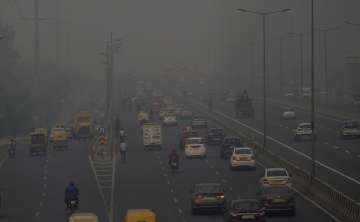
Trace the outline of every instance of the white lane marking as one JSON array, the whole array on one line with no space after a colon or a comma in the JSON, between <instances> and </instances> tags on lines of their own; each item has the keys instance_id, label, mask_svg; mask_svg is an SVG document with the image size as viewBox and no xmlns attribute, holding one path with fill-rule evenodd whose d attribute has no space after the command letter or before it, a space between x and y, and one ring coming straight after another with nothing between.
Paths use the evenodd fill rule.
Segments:
<instances>
[{"instance_id":1,"label":"white lane marking","mask_svg":"<svg viewBox=\"0 0 360 222\"><path fill-rule=\"evenodd\" d=\"M41 208L43 206L43 202L41 202L39 204Z\"/></svg>"},{"instance_id":2,"label":"white lane marking","mask_svg":"<svg viewBox=\"0 0 360 222\"><path fill-rule=\"evenodd\" d=\"M174 191L171 187L170 192L173 193L174 193Z\"/></svg>"},{"instance_id":3,"label":"white lane marking","mask_svg":"<svg viewBox=\"0 0 360 222\"><path fill-rule=\"evenodd\" d=\"M228 190L233 191L233 188L231 187L228 188L230 189Z\"/></svg>"},{"instance_id":4,"label":"white lane marking","mask_svg":"<svg viewBox=\"0 0 360 222\"><path fill-rule=\"evenodd\" d=\"M45 197L47 196L47 193L46 192L42 192L42 196Z\"/></svg>"},{"instance_id":5,"label":"white lane marking","mask_svg":"<svg viewBox=\"0 0 360 222\"><path fill-rule=\"evenodd\" d=\"M347 154L351 154L349 150L345 150L345 151Z\"/></svg>"},{"instance_id":6,"label":"white lane marking","mask_svg":"<svg viewBox=\"0 0 360 222\"><path fill-rule=\"evenodd\" d=\"M170 185L170 180L167 180L167 184Z\"/></svg>"},{"instance_id":7,"label":"white lane marking","mask_svg":"<svg viewBox=\"0 0 360 222\"><path fill-rule=\"evenodd\" d=\"M183 212L181 208L178 208L178 213L180 214L184 213Z\"/></svg>"},{"instance_id":8,"label":"white lane marking","mask_svg":"<svg viewBox=\"0 0 360 222\"><path fill-rule=\"evenodd\" d=\"M229 182L225 179L222 179L220 180L224 183L225 183Z\"/></svg>"},{"instance_id":9,"label":"white lane marking","mask_svg":"<svg viewBox=\"0 0 360 222\"><path fill-rule=\"evenodd\" d=\"M41 216L40 215L40 212L36 212L35 215L37 217Z\"/></svg>"},{"instance_id":10,"label":"white lane marking","mask_svg":"<svg viewBox=\"0 0 360 222\"><path fill-rule=\"evenodd\" d=\"M219 172L217 171L214 173L217 175L219 175Z\"/></svg>"},{"instance_id":11,"label":"white lane marking","mask_svg":"<svg viewBox=\"0 0 360 222\"><path fill-rule=\"evenodd\" d=\"M326 145L330 144L327 142L322 143L325 145Z\"/></svg>"},{"instance_id":12,"label":"white lane marking","mask_svg":"<svg viewBox=\"0 0 360 222\"><path fill-rule=\"evenodd\" d=\"M160 161L160 165L163 165L163 163L164 162Z\"/></svg>"},{"instance_id":13,"label":"white lane marking","mask_svg":"<svg viewBox=\"0 0 360 222\"><path fill-rule=\"evenodd\" d=\"M279 126L282 127L284 126L280 124Z\"/></svg>"},{"instance_id":14,"label":"white lane marking","mask_svg":"<svg viewBox=\"0 0 360 222\"><path fill-rule=\"evenodd\" d=\"M47 176L45 176L44 175L43 180L47 180Z\"/></svg>"},{"instance_id":15,"label":"white lane marking","mask_svg":"<svg viewBox=\"0 0 360 222\"><path fill-rule=\"evenodd\" d=\"M340 222L342 221L337 218L332 214L324 208L314 201L312 200L307 196L303 193L296 189L297 188L292 187L292 191L293 190L301 196L301 197L309 202L322 211L332 219L334 219L332 220L336 222Z\"/></svg>"},{"instance_id":16,"label":"white lane marking","mask_svg":"<svg viewBox=\"0 0 360 222\"><path fill-rule=\"evenodd\" d=\"M360 185L360 181L347 175L339 170L338 170L323 163L317 160L316 159L315 163L347 179L359 185ZM268 139L281 145L289 150L290 150L305 158L306 159L311 160L311 157L308 155L299 151L292 147L272 137L268 136L267 137ZM260 135L262 135L264 134L260 131L237 120L222 113L218 111L215 111L215 113L233 121L244 127L249 129ZM202 104L199 105L203 106Z\"/></svg>"},{"instance_id":17,"label":"white lane marking","mask_svg":"<svg viewBox=\"0 0 360 222\"><path fill-rule=\"evenodd\" d=\"M208 163L209 162L208 159L205 159L205 162Z\"/></svg>"},{"instance_id":18,"label":"white lane marking","mask_svg":"<svg viewBox=\"0 0 360 222\"><path fill-rule=\"evenodd\" d=\"M169 176L165 173L162 175L165 177Z\"/></svg>"},{"instance_id":19,"label":"white lane marking","mask_svg":"<svg viewBox=\"0 0 360 222\"><path fill-rule=\"evenodd\" d=\"M44 190L45 189L47 188L47 184L45 182L43 185Z\"/></svg>"},{"instance_id":20,"label":"white lane marking","mask_svg":"<svg viewBox=\"0 0 360 222\"><path fill-rule=\"evenodd\" d=\"M176 203L178 203L178 199L175 197L174 196L173 201Z\"/></svg>"},{"instance_id":21,"label":"white lane marking","mask_svg":"<svg viewBox=\"0 0 360 222\"><path fill-rule=\"evenodd\" d=\"M215 167L212 165L208 166L212 169Z\"/></svg>"},{"instance_id":22,"label":"white lane marking","mask_svg":"<svg viewBox=\"0 0 360 222\"><path fill-rule=\"evenodd\" d=\"M335 145L332 147L337 150L338 149L340 149L340 147Z\"/></svg>"}]
</instances>

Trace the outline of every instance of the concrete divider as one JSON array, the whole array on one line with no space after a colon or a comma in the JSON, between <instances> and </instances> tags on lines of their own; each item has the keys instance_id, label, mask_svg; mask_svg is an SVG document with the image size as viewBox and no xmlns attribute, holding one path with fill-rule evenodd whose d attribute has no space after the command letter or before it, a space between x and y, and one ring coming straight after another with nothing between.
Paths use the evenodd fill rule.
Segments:
<instances>
[{"instance_id":1,"label":"concrete divider","mask_svg":"<svg viewBox=\"0 0 360 222\"><path fill-rule=\"evenodd\" d=\"M288 161L280 156L274 153L269 150L265 150L259 143L255 141L255 135L245 128L240 126L236 127L232 124L230 124L230 120L226 119L215 112L210 112L196 103L178 98L180 100L211 120L238 135L243 139L247 146L249 146L255 149L257 154L257 159L263 162L269 163L269 165L277 166L286 168L292 175L293 179L294 188L305 194L322 207L333 214L342 221L347 222L360 222L360 205L358 204L352 199L318 178L311 178L310 173Z\"/></svg>"}]
</instances>

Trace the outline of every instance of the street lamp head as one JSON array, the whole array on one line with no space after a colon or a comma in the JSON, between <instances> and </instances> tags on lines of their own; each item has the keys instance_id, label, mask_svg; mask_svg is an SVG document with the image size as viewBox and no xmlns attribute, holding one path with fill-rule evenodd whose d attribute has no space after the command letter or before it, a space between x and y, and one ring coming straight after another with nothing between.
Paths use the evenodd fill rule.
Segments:
<instances>
[{"instance_id":1,"label":"street lamp head","mask_svg":"<svg viewBox=\"0 0 360 222\"><path fill-rule=\"evenodd\" d=\"M237 10L243 12L250 12L247 10L242 8L238 8Z\"/></svg>"},{"instance_id":2,"label":"street lamp head","mask_svg":"<svg viewBox=\"0 0 360 222\"><path fill-rule=\"evenodd\" d=\"M281 12L287 12L293 10L291 8L288 8L281 10Z\"/></svg>"}]
</instances>

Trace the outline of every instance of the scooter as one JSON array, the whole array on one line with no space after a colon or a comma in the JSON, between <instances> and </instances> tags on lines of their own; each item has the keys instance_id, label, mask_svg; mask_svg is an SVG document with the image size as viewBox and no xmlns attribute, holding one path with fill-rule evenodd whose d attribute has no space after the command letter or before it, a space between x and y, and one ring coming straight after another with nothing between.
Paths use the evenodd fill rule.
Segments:
<instances>
[{"instance_id":1,"label":"scooter","mask_svg":"<svg viewBox=\"0 0 360 222\"><path fill-rule=\"evenodd\" d=\"M13 148L9 148L8 150L8 154L10 158L15 158L16 150Z\"/></svg>"}]
</instances>

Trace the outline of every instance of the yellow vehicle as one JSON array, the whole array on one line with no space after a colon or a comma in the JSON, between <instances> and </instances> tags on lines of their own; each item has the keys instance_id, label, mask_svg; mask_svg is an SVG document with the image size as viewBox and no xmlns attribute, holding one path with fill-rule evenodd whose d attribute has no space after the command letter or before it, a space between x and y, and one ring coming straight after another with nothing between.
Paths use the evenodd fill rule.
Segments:
<instances>
[{"instance_id":1,"label":"yellow vehicle","mask_svg":"<svg viewBox=\"0 0 360 222\"><path fill-rule=\"evenodd\" d=\"M156 222L156 217L155 213L150 210L146 209L129 209L126 214L125 222Z\"/></svg>"},{"instance_id":2,"label":"yellow vehicle","mask_svg":"<svg viewBox=\"0 0 360 222\"><path fill-rule=\"evenodd\" d=\"M73 120L73 131L76 137L80 139L85 138L92 138L94 131L94 126L93 117L92 113L83 111L75 114Z\"/></svg>"},{"instance_id":3,"label":"yellow vehicle","mask_svg":"<svg viewBox=\"0 0 360 222\"><path fill-rule=\"evenodd\" d=\"M29 146L29 152L31 156L35 154L40 154L40 153L44 155L46 154L48 141L47 134L47 130L43 128L37 128L32 132L30 133L29 138L30 143Z\"/></svg>"},{"instance_id":4,"label":"yellow vehicle","mask_svg":"<svg viewBox=\"0 0 360 222\"><path fill-rule=\"evenodd\" d=\"M75 213L71 215L69 219L69 222L99 222L98 218L95 214L91 213Z\"/></svg>"},{"instance_id":5,"label":"yellow vehicle","mask_svg":"<svg viewBox=\"0 0 360 222\"><path fill-rule=\"evenodd\" d=\"M67 133L64 128L53 128L52 133L53 148L56 149L64 149L68 148L68 138Z\"/></svg>"}]
</instances>

